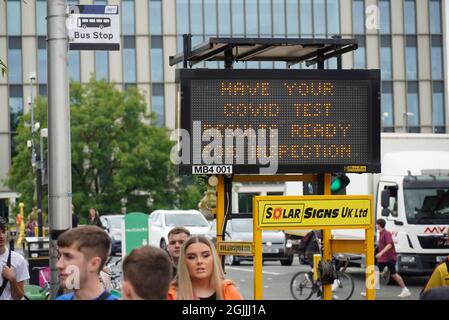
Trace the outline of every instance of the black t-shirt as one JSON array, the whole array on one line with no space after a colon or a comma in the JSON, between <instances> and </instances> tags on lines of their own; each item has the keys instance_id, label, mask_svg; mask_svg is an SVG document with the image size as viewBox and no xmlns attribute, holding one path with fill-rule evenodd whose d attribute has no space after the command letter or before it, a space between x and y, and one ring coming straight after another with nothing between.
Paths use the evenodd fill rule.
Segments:
<instances>
[{"instance_id":1,"label":"black t-shirt","mask_svg":"<svg viewBox=\"0 0 449 320\"><path fill-rule=\"evenodd\" d=\"M217 300L216 293L214 292L211 296L207 297L199 297L199 300Z\"/></svg>"}]
</instances>

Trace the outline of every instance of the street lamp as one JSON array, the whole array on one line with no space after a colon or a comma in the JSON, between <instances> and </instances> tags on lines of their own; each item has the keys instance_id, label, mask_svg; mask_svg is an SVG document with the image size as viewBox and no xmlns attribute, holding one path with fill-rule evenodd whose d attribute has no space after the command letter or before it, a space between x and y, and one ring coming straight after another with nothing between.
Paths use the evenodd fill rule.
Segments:
<instances>
[{"instance_id":1,"label":"street lamp","mask_svg":"<svg viewBox=\"0 0 449 320\"><path fill-rule=\"evenodd\" d=\"M36 190L37 204L38 226L38 236L41 237L43 236L43 227L42 204L42 188L41 165L41 160L40 162L41 154L40 145L35 146L34 135L35 131L40 129L40 122L34 123L34 108L33 85L33 81L36 81L36 73L31 71L29 75L30 81L30 94L28 102L30 108L31 118L31 142L32 162L32 166L36 168Z\"/></svg>"},{"instance_id":2,"label":"street lamp","mask_svg":"<svg viewBox=\"0 0 449 320\"><path fill-rule=\"evenodd\" d=\"M122 205L121 211L122 209L122 214L126 214L127 209L126 206L127 202L127 198L125 198L127 197L123 198L120 200Z\"/></svg>"},{"instance_id":3,"label":"street lamp","mask_svg":"<svg viewBox=\"0 0 449 320\"><path fill-rule=\"evenodd\" d=\"M404 132L408 132L408 118L415 115L413 112L404 112L403 115L404 120L403 123L404 128Z\"/></svg>"}]
</instances>

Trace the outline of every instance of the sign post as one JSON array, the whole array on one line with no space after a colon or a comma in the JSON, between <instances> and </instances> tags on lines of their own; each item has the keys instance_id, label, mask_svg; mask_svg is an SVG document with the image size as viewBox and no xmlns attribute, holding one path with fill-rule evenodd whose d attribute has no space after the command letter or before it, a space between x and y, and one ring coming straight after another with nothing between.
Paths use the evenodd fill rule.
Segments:
<instances>
[{"instance_id":1,"label":"sign post","mask_svg":"<svg viewBox=\"0 0 449 320\"><path fill-rule=\"evenodd\" d=\"M254 258L254 299L258 300L263 298L262 269L262 230L315 229L322 229L324 249L323 256L324 260L330 260L333 252L351 252L360 253L360 247L358 242L354 241L354 246L348 245L342 250L343 246L339 246L339 240L331 240L330 233L332 229L366 229L365 244L362 248L362 253L366 254L367 268L366 272L367 298L373 300L375 296L373 283L374 277L374 258L373 197L364 195L356 196L325 196L258 196L253 198ZM324 287L324 299L330 300L332 296L330 285ZM338 251L334 249L342 248Z\"/></svg>"},{"instance_id":2,"label":"sign post","mask_svg":"<svg viewBox=\"0 0 449 320\"><path fill-rule=\"evenodd\" d=\"M69 17L67 21L69 41L70 50L120 50L120 23L119 10L117 5L71 5L69 8Z\"/></svg>"}]
</instances>

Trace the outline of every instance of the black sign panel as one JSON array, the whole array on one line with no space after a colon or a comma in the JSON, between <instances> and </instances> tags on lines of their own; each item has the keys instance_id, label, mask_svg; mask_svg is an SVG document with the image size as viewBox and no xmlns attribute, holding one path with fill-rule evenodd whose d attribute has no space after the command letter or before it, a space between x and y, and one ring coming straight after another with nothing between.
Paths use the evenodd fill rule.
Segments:
<instances>
[{"instance_id":1,"label":"black sign panel","mask_svg":"<svg viewBox=\"0 0 449 320\"><path fill-rule=\"evenodd\" d=\"M206 165L230 165L233 173L259 173L261 169L276 165L276 173L380 172L380 70L231 70L181 69L176 71L181 93L180 114L180 127L189 133L190 139L179 144L184 156L179 168L181 174L195 173L191 166Z\"/></svg>"}]
</instances>

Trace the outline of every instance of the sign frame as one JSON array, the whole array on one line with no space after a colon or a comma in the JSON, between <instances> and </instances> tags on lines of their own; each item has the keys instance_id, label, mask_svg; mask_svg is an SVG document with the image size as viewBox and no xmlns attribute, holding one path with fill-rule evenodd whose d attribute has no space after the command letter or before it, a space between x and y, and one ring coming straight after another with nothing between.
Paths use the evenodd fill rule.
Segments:
<instances>
[{"instance_id":1,"label":"sign frame","mask_svg":"<svg viewBox=\"0 0 449 320\"><path fill-rule=\"evenodd\" d=\"M68 15L67 24L69 43L69 50L88 50L119 51L121 42L120 35L120 9L118 5L85 5L80 4L76 5L68 5L67 7ZM87 32L81 39L75 39L75 33L78 32L87 30L89 28L96 28L92 30L92 34L96 33L100 39L96 41L90 38L91 33ZM116 40L112 41L107 39L101 40L100 34L105 28L110 28L110 34ZM82 24L81 20L86 20L86 24ZM95 27L88 24L99 24ZM90 20L95 20L94 22L90 22ZM97 22L97 20L102 20L101 22Z\"/></svg>"},{"instance_id":2,"label":"sign frame","mask_svg":"<svg viewBox=\"0 0 449 320\"><path fill-rule=\"evenodd\" d=\"M253 199L253 210L257 209L257 216L254 220L254 226L256 231L267 230L295 230L304 229L308 230L313 229L331 230L336 229L368 229L374 222L373 195L315 195L313 196L255 196ZM332 225L319 224L311 225L312 224L304 225L265 225L261 224L259 207L262 203L272 201L283 202L286 204L291 204L295 202L320 201L326 201L334 203L337 201L354 201L352 200L361 201L369 201L370 210L368 213L368 218L369 222L362 224ZM255 210L254 214L256 214Z\"/></svg>"},{"instance_id":3,"label":"sign frame","mask_svg":"<svg viewBox=\"0 0 449 320\"><path fill-rule=\"evenodd\" d=\"M311 81L365 80L370 82L370 90L366 109L367 117L366 122L368 127L367 131L368 149L367 160L363 163L339 163L335 162L318 164L301 164L299 160L297 164L278 164L277 173L324 173L351 172L351 168L366 167L365 173L377 173L381 171L380 154L380 70L297 70L255 69L176 69L176 81L178 85L178 104L177 127L185 130L193 137L191 94L191 81L198 80L275 80L300 80ZM260 168L266 167L259 164L234 164L224 163L221 165L232 165L234 174L249 174L260 173ZM190 164L179 163L177 167L180 175L192 175L192 165L204 165L204 163L193 163L193 139L190 139ZM183 149L188 147L180 142L178 143Z\"/></svg>"}]
</instances>

